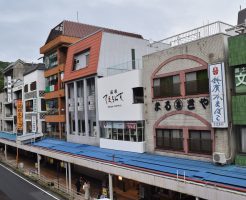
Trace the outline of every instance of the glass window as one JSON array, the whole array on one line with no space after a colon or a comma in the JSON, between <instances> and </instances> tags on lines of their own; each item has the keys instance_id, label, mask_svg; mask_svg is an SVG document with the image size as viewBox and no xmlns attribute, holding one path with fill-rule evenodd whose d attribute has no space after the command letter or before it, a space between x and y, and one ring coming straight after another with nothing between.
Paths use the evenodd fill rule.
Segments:
<instances>
[{"instance_id":1,"label":"glass window","mask_svg":"<svg viewBox=\"0 0 246 200\"><path fill-rule=\"evenodd\" d=\"M36 90L36 81L35 81L31 83L30 86L30 91L32 91Z\"/></svg>"},{"instance_id":2,"label":"glass window","mask_svg":"<svg viewBox=\"0 0 246 200\"><path fill-rule=\"evenodd\" d=\"M87 67L89 64L90 53L90 49L87 49L75 55L74 57L73 70L77 70Z\"/></svg>"},{"instance_id":3,"label":"glass window","mask_svg":"<svg viewBox=\"0 0 246 200\"><path fill-rule=\"evenodd\" d=\"M210 131L192 130L190 130L189 133L189 152L193 153L206 154L211 154L212 152L212 142L211 135Z\"/></svg>"},{"instance_id":4,"label":"glass window","mask_svg":"<svg viewBox=\"0 0 246 200\"><path fill-rule=\"evenodd\" d=\"M246 153L246 128L241 128L241 151L242 153Z\"/></svg>"},{"instance_id":5,"label":"glass window","mask_svg":"<svg viewBox=\"0 0 246 200\"><path fill-rule=\"evenodd\" d=\"M137 88L133 88L133 103L144 103L144 92L143 87L135 87Z\"/></svg>"},{"instance_id":6,"label":"glass window","mask_svg":"<svg viewBox=\"0 0 246 200\"><path fill-rule=\"evenodd\" d=\"M57 52L54 52L50 54L45 56L44 59L45 66L46 68L50 68L54 67L58 65Z\"/></svg>"},{"instance_id":7,"label":"glass window","mask_svg":"<svg viewBox=\"0 0 246 200\"><path fill-rule=\"evenodd\" d=\"M33 100L29 100L25 102L26 112L33 112Z\"/></svg>"},{"instance_id":8,"label":"glass window","mask_svg":"<svg viewBox=\"0 0 246 200\"><path fill-rule=\"evenodd\" d=\"M209 86L207 70L200 70L200 71L188 73L186 75L186 80L185 84L186 90L186 95L187 95L205 94L209 92Z\"/></svg>"},{"instance_id":9,"label":"glass window","mask_svg":"<svg viewBox=\"0 0 246 200\"><path fill-rule=\"evenodd\" d=\"M24 87L24 92L26 92L27 94L28 90L28 85L27 83Z\"/></svg>"},{"instance_id":10,"label":"glass window","mask_svg":"<svg viewBox=\"0 0 246 200\"><path fill-rule=\"evenodd\" d=\"M41 101L41 111L46 111L46 104L45 99L42 98Z\"/></svg>"},{"instance_id":11,"label":"glass window","mask_svg":"<svg viewBox=\"0 0 246 200\"><path fill-rule=\"evenodd\" d=\"M154 79L153 91L154 93L154 98L169 97L179 96L181 95L180 90L180 80L179 75L175 75L175 76L164 77L156 79Z\"/></svg>"},{"instance_id":12,"label":"glass window","mask_svg":"<svg viewBox=\"0 0 246 200\"><path fill-rule=\"evenodd\" d=\"M183 135L182 130L176 129L157 129L156 132L156 147L159 149L171 150L178 151L183 150Z\"/></svg>"}]
</instances>

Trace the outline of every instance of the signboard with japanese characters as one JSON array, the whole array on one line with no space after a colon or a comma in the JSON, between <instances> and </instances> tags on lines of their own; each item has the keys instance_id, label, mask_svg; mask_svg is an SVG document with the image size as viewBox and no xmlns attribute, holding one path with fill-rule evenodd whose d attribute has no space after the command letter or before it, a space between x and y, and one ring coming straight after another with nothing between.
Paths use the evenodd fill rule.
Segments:
<instances>
[{"instance_id":1,"label":"signboard with japanese characters","mask_svg":"<svg viewBox=\"0 0 246 200\"><path fill-rule=\"evenodd\" d=\"M33 115L32 118L32 132L36 132L37 130L37 120L36 115Z\"/></svg>"},{"instance_id":2,"label":"signboard with japanese characters","mask_svg":"<svg viewBox=\"0 0 246 200\"><path fill-rule=\"evenodd\" d=\"M236 93L245 93L246 91L246 67L241 67L243 68L235 68L235 89Z\"/></svg>"},{"instance_id":3,"label":"signboard with japanese characters","mask_svg":"<svg viewBox=\"0 0 246 200\"><path fill-rule=\"evenodd\" d=\"M134 88L142 87L141 75L142 75L140 70L135 70L127 72L111 76L100 78L97 80L98 92L97 100L98 102L99 121L115 121L116 119L120 121L136 121L144 119L143 115L144 111L144 103L134 103L134 98L136 94L134 92Z\"/></svg>"},{"instance_id":4,"label":"signboard with japanese characters","mask_svg":"<svg viewBox=\"0 0 246 200\"><path fill-rule=\"evenodd\" d=\"M23 130L23 113L22 100L17 100L16 103L17 120L17 130Z\"/></svg>"},{"instance_id":5,"label":"signboard with japanese characters","mask_svg":"<svg viewBox=\"0 0 246 200\"><path fill-rule=\"evenodd\" d=\"M217 63L219 64L215 64L209 65L209 75L210 91L211 111L211 121L212 127L219 128L224 128L228 127L227 105L226 93L225 76L224 67L224 63Z\"/></svg>"},{"instance_id":6,"label":"signboard with japanese characters","mask_svg":"<svg viewBox=\"0 0 246 200\"><path fill-rule=\"evenodd\" d=\"M9 104L12 100L12 93L11 95L12 91L12 81L11 76L7 76L7 101Z\"/></svg>"}]
</instances>

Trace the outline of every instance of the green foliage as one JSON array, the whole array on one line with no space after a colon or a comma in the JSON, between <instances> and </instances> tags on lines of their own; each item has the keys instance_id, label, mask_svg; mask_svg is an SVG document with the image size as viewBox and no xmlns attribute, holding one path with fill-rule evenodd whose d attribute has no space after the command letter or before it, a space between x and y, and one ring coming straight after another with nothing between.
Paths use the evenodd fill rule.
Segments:
<instances>
[{"instance_id":1,"label":"green foliage","mask_svg":"<svg viewBox=\"0 0 246 200\"><path fill-rule=\"evenodd\" d=\"M4 62L0 61L0 92L3 92L4 84L4 78L2 72L2 70L10 64L9 62Z\"/></svg>"}]
</instances>

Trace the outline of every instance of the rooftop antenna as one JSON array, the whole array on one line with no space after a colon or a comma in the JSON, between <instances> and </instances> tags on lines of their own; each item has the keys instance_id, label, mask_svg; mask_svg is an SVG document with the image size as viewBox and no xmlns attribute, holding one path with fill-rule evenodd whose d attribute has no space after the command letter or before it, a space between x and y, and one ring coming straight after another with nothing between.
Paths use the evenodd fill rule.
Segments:
<instances>
[{"instance_id":1,"label":"rooftop antenna","mask_svg":"<svg viewBox=\"0 0 246 200\"><path fill-rule=\"evenodd\" d=\"M77 13L77 22L79 22L78 15L78 10Z\"/></svg>"},{"instance_id":2,"label":"rooftop antenna","mask_svg":"<svg viewBox=\"0 0 246 200\"><path fill-rule=\"evenodd\" d=\"M240 6L240 12L241 10L241 4Z\"/></svg>"}]
</instances>

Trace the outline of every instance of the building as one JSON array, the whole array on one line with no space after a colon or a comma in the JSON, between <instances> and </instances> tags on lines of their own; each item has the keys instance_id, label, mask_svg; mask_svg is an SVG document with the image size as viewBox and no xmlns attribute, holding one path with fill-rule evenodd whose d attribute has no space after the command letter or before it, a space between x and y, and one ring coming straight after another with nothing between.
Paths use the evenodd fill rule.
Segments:
<instances>
[{"instance_id":1,"label":"building","mask_svg":"<svg viewBox=\"0 0 246 200\"><path fill-rule=\"evenodd\" d=\"M99 121L101 133L100 138L100 147L118 150L137 152L141 153L145 152L145 131L144 108L144 101L142 81L142 70L134 70L122 73L115 75L99 78L97 83L98 87L98 105Z\"/></svg>"},{"instance_id":2,"label":"building","mask_svg":"<svg viewBox=\"0 0 246 200\"><path fill-rule=\"evenodd\" d=\"M44 133L45 131L45 124L44 117L45 119L46 106L44 97L45 89L45 83L44 72L45 66L42 64L38 64L38 65L28 70L23 74L24 78L24 80L23 101L19 102L20 106L23 106L23 115L19 114L19 120L17 117L17 121L22 121L23 118L23 132L24 134L33 132L38 133Z\"/></svg>"},{"instance_id":3,"label":"building","mask_svg":"<svg viewBox=\"0 0 246 200\"><path fill-rule=\"evenodd\" d=\"M66 107L67 111L66 115L67 127L67 141L90 144L99 146L100 130L98 115L98 106L97 102L98 96L98 78L131 70L142 68L142 56L150 52L156 51L160 48L166 47L168 45L163 44L159 46L157 44L153 46L150 45L149 41L143 39L141 35L134 34L115 30L102 29L82 39L68 48L67 60L65 70L64 80L66 87ZM108 88L109 92L112 88Z\"/></svg>"},{"instance_id":4,"label":"building","mask_svg":"<svg viewBox=\"0 0 246 200\"><path fill-rule=\"evenodd\" d=\"M153 152L164 155L198 159L212 159L212 154L218 151L217 157L223 155L224 160L230 161L233 157L234 137L231 131L232 126L231 121L231 111L229 102L231 101L231 92L230 69L228 68L227 57L228 48L227 39L229 36L225 30L233 26L220 22L216 22L172 37L161 41L165 43L170 43L172 47L159 52L144 56L143 77L143 83L145 90L145 107L146 133L146 147L148 152ZM214 32L207 31L212 29Z\"/></svg>"},{"instance_id":5,"label":"building","mask_svg":"<svg viewBox=\"0 0 246 200\"><path fill-rule=\"evenodd\" d=\"M35 65L32 63L26 63L20 59L15 62L10 64L2 71L4 76L4 93L3 110L4 114L3 115L3 130L9 132L14 132L14 133L18 132L22 133L23 131L21 127L17 128L16 123L17 125L17 116L16 105L17 101L22 101L23 79L23 73L27 70L33 67Z\"/></svg>"},{"instance_id":6,"label":"building","mask_svg":"<svg viewBox=\"0 0 246 200\"><path fill-rule=\"evenodd\" d=\"M4 116L3 107L4 97L4 93L0 93L0 130L3 131L3 114Z\"/></svg>"},{"instance_id":7,"label":"building","mask_svg":"<svg viewBox=\"0 0 246 200\"><path fill-rule=\"evenodd\" d=\"M246 53L245 48L246 44L245 25L245 19L246 9L242 9L238 14L238 24L231 29L237 33L239 33L235 36L228 38L229 52L229 64L231 72L232 77L231 78L233 82L232 93L232 117L233 129L232 129L236 136L235 140L236 144L235 150L236 154L236 161L235 159L236 164L246 166L246 108L245 104L246 100L246 79L245 81L246 73Z\"/></svg>"}]
</instances>

